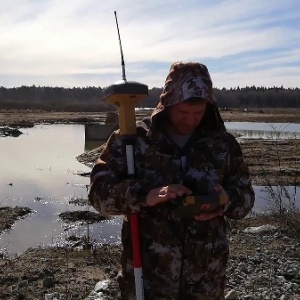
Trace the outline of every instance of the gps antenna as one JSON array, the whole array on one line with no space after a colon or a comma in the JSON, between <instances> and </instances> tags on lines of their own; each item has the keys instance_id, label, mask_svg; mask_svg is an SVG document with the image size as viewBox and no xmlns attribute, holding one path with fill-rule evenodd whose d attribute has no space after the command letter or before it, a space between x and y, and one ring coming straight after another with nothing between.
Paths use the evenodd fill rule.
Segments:
<instances>
[{"instance_id":1,"label":"gps antenna","mask_svg":"<svg viewBox=\"0 0 300 300\"><path fill-rule=\"evenodd\" d=\"M124 148L126 149L127 175L128 179L134 178L136 177L135 168L134 148L136 136L136 126L135 105L148 96L148 86L134 81L127 81L125 74L125 66L116 13L114 12L116 19L121 52L122 72L122 80L115 83L103 90L102 95L104 100L108 103L116 105L119 110L119 122L120 136L123 141ZM144 291L142 267L141 247L140 238L139 217L137 213L132 212L127 216L130 223L131 231L132 248L133 256L133 262L135 282L136 300L144 300Z\"/></svg>"},{"instance_id":2,"label":"gps antenna","mask_svg":"<svg viewBox=\"0 0 300 300\"><path fill-rule=\"evenodd\" d=\"M126 81L125 66L124 58L123 53L121 40L119 28L118 24L117 15L116 11L114 11L115 18L117 27L118 36L120 49L121 57L122 73L122 80Z\"/></svg>"},{"instance_id":3,"label":"gps antenna","mask_svg":"<svg viewBox=\"0 0 300 300\"><path fill-rule=\"evenodd\" d=\"M102 92L102 96L105 102L116 105L119 109L119 123L120 133L123 138L134 137L136 133L136 128L135 105L148 96L148 86L135 81L128 81L126 80L124 59L121 41L116 11L114 11L117 26L119 41L121 55L122 73L122 80L118 81L104 89Z\"/></svg>"}]
</instances>

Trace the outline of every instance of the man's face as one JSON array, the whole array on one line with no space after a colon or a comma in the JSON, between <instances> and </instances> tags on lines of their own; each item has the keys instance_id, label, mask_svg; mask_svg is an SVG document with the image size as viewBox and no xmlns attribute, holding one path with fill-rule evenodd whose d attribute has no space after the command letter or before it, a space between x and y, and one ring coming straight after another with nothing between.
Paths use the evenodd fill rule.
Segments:
<instances>
[{"instance_id":1,"label":"man's face","mask_svg":"<svg viewBox=\"0 0 300 300\"><path fill-rule=\"evenodd\" d=\"M179 134L183 135L192 133L195 129L200 123L205 113L207 105L207 101L202 101L198 103L192 103L182 102L174 105L169 108L169 116L171 123L171 131L175 134Z\"/></svg>"}]
</instances>

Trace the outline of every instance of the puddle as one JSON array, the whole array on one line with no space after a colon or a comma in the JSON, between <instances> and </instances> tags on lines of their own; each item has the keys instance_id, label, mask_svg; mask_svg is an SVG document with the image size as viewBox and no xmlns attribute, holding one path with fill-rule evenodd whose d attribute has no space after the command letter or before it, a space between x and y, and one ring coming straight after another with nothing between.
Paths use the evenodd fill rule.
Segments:
<instances>
[{"instance_id":1,"label":"puddle","mask_svg":"<svg viewBox=\"0 0 300 300\"><path fill-rule=\"evenodd\" d=\"M86 233L86 227L77 225L70 229L60 220L59 215L63 211L88 210L96 211L82 203L80 207L71 201L75 199L87 199L87 187L90 179L79 174L90 172L90 168L76 161L75 157L84 151L84 125L54 125L38 125L32 128L22 129L23 134L17 138L10 137L0 138L0 163L1 167L0 176L0 205L5 206L24 206L32 208L35 212L24 220L19 221L14 225L13 230L6 232L0 236L0 248L4 248L10 253L20 253L31 247L49 244L75 233L79 235ZM96 235L99 242L114 242L119 240L119 232L116 230L106 229L107 223L111 223L114 229L119 220L112 220L94 226L90 225L91 235Z\"/></svg>"}]
</instances>

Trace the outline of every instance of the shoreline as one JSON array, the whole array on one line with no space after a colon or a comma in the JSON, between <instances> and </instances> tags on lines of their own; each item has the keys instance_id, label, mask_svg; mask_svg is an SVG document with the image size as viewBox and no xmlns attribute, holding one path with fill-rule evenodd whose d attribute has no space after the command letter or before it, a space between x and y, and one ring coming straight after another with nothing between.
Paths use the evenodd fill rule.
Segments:
<instances>
[{"instance_id":1,"label":"shoreline","mask_svg":"<svg viewBox=\"0 0 300 300\"><path fill-rule=\"evenodd\" d=\"M0 126L7 126L27 124L50 123L64 123L75 122L80 123L99 122L99 120L105 120L107 112L51 112L37 111L23 110L19 111L0 111ZM261 109L237 110L239 109L231 110L220 110L220 114L225 122L261 122L292 123L300 123L300 108L278 109L265 108ZM139 120L146 116L150 116L152 111L150 110L140 110L136 112L136 118Z\"/></svg>"}]
</instances>

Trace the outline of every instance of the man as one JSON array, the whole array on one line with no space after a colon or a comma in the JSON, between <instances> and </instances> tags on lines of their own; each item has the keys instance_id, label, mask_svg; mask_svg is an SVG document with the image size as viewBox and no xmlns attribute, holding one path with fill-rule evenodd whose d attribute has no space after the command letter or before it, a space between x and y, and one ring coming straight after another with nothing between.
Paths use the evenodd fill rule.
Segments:
<instances>
[{"instance_id":1,"label":"man","mask_svg":"<svg viewBox=\"0 0 300 300\"><path fill-rule=\"evenodd\" d=\"M150 118L137 124L137 135L135 145L135 155L136 179L126 179L126 154L119 131L115 131L110 137L91 173L91 185L89 198L93 206L100 212L106 214L120 214L139 213L143 267L145 299L210 300L224 299L225 276L228 253L228 242L225 232L225 217L236 219L244 218L250 211L254 203L254 194L249 176L249 172L239 145L233 136L227 132L219 112L213 92L211 79L207 68L203 64L178 62L171 65L159 103ZM130 229L130 225L125 217L122 230L122 270L118 278L123 299L135 299ZM194 200L204 196L210 201L214 197L220 200L220 205L211 210L206 211ZM191 195L192 205L184 201Z\"/></svg>"}]
</instances>

